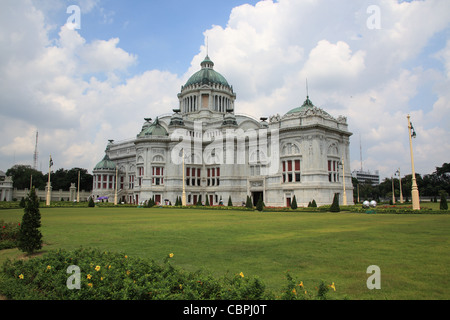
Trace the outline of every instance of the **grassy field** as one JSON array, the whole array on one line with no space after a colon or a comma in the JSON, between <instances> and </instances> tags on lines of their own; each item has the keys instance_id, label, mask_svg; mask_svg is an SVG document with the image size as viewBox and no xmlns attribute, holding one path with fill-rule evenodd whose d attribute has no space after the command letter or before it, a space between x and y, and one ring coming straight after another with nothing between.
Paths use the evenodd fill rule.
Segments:
<instances>
[{"instance_id":1,"label":"grassy field","mask_svg":"<svg viewBox=\"0 0 450 320\"><path fill-rule=\"evenodd\" d=\"M286 271L312 289L322 280L326 283L336 283L336 292L332 295L337 298L364 299L450 299L450 236L450 215L351 214L345 213L267 213L233 211L168 209L156 208L129 208L41 208L42 222L41 230L46 245L43 251L61 248L70 250L83 246L123 252L131 256L161 260L169 253L174 253L173 261L177 266L193 271L203 268L218 276L228 273L260 277L269 288L279 292L286 283ZM369 275L366 271L369 265L378 265L381 270L381 290L368 290L366 284ZM0 214L0 220L20 222L24 210L2 210ZM0 250L0 265L8 258L18 258L22 253L16 249Z\"/></svg>"}]
</instances>

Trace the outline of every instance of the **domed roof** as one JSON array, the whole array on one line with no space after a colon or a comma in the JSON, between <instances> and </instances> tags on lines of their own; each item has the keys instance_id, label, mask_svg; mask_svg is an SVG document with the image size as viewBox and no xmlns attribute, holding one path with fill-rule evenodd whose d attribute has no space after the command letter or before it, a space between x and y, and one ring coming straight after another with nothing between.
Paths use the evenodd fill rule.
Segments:
<instances>
[{"instance_id":1,"label":"domed roof","mask_svg":"<svg viewBox=\"0 0 450 320\"><path fill-rule=\"evenodd\" d=\"M303 113L309 111L313 112L315 114L319 114L326 117L331 118L333 118L327 112L322 109L315 106L309 98L309 96L307 96L307 98L301 107L298 107L293 109L288 112L285 116L288 116L299 113Z\"/></svg>"},{"instance_id":2,"label":"domed roof","mask_svg":"<svg viewBox=\"0 0 450 320\"><path fill-rule=\"evenodd\" d=\"M307 96L307 98L301 107L298 107L293 109L286 114L288 115L305 111L309 108L313 108L315 107L309 98L309 96Z\"/></svg>"},{"instance_id":3,"label":"domed roof","mask_svg":"<svg viewBox=\"0 0 450 320\"><path fill-rule=\"evenodd\" d=\"M224 85L230 87L227 81L220 73L216 72L213 68L214 64L207 55L201 64L202 69L191 76L187 82L186 82L185 86L196 84L206 84L211 83Z\"/></svg>"},{"instance_id":4,"label":"domed roof","mask_svg":"<svg viewBox=\"0 0 450 320\"><path fill-rule=\"evenodd\" d=\"M150 136L168 136L168 133L166 129L159 123L159 119L157 118L156 118L155 122L145 128L138 136L140 138L142 138Z\"/></svg>"},{"instance_id":5,"label":"domed roof","mask_svg":"<svg viewBox=\"0 0 450 320\"><path fill-rule=\"evenodd\" d=\"M101 161L95 166L94 171L99 170L115 170L116 168L116 166L114 162L110 160L109 156L107 155L105 155L105 156L102 161Z\"/></svg>"}]
</instances>

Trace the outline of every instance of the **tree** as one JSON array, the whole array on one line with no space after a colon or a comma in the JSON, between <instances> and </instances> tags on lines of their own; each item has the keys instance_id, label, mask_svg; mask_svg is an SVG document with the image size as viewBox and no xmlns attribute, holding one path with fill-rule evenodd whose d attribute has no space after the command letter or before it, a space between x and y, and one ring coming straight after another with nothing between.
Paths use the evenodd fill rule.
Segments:
<instances>
[{"instance_id":1,"label":"tree","mask_svg":"<svg viewBox=\"0 0 450 320\"><path fill-rule=\"evenodd\" d=\"M45 189L46 181L42 172L35 170L28 165L14 165L13 167L7 170L6 175L12 177L13 181L13 187L19 189L30 189L31 176L32 178L32 185L39 189Z\"/></svg>"},{"instance_id":2,"label":"tree","mask_svg":"<svg viewBox=\"0 0 450 320\"><path fill-rule=\"evenodd\" d=\"M231 200L231 196L230 194L228 201L228 206L231 206L229 207L233 206L232 199Z\"/></svg>"},{"instance_id":3,"label":"tree","mask_svg":"<svg viewBox=\"0 0 450 320\"><path fill-rule=\"evenodd\" d=\"M88 203L88 207L95 207L95 204L92 196L91 196Z\"/></svg>"},{"instance_id":4,"label":"tree","mask_svg":"<svg viewBox=\"0 0 450 320\"><path fill-rule=\"evenodd\" d=\"M246 207L246 208L253 209L253 205L252 200L250 196L247 196Z\"/></svg>"},{"instance_id":5,"label":"tree","mask_svg":"<svg viewBox=\"0 0 450 320\"><path fill-rule=\"evenodd\" d=\"M206 196L205 206L210 206L208 198L208 196Z\"/></svg>"},{"instance_id":6,"label":"tree","mask_svg":"<svg viewBox=\"0 0 450 320\"><path fill-rule=\"evenodd\" d=\"M447 194L445 191L442 191L441 193L440 206L440 210L448 210L448 206L446 198Z\"/></svg>"},{"instance_id":7,"label":"tree","mask_svg":"<svg viewBox=\"0 0 450 320\"><path fill-rule=\"evenodd\" d=\"M39 209L39 200L33 187L28 196L25 202L24 214L22 220L19 232L18 247L21 251L31 254L38 250L42 249L42 235L39 229L41 226L41 217Z\"/></svg>"},{"instance_id":8,"label":"tree","mask_svg":"<svg viewBox=\"0 0 450 320\"><path fill-rule=\"evenodd\" d=\"M264 204L261 197L260 197L257 203L256 209L261 212L262 210L263 212Z\"/></svg>"},{"instance_id":9,"label":"tree","mask_svg":"<svg viewBox=\"0 0 450 320\"><path fill-rule=\"evenodd\" d=\"M198 206L202 206L202 195L199 195L196 205Z\"/></svg>"},{"instance_id":10,"label":"tree","mask_svg":"<svg viewBox=\"0 0 450 320\"><path fill-rule=\"evenodd\" d=\"M313 198L312 204L311 202L311 207L317 207L317 204L315 200Z\"/></svg>"},{"instance_id":11,"label":"tree","mask_svg":"<svg viewBox=\"0 0 450 320\"><path fill-rule=\"evenodd\" d=\"M293 200L291 204L291 209L292 209L294 210L298 208L295 194Z\"/></svg>"},{"instance_id":12,"label":"tree","mask_svg":"<svg viewBox=\"0 0 450 320\"><path fill-rule=\"evenodd\" d=\"M339 202L339 198L337 192L334 196L333 202L330 208L330 212L340 212Z\"/></svg>"}]
</instances>

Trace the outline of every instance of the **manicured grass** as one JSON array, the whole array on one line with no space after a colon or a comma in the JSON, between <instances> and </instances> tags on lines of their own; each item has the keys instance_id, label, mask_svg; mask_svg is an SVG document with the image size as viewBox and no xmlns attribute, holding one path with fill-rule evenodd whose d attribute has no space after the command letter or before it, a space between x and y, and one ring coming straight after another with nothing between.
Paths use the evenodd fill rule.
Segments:
<instances>
[{"instance_id":1,"label":"manicured grass","mask_svg":"<svg viewBox=\"0 0 450 320\"><path fill-rule=\"evenodd\" d=\"M285 276L287 271L311 290L322 281L330 284L334 282L336 286L334 297L356 299L450 299L449 281L450 215L426 215L323 213L275 213L184 209L138 208L120 208L41 208L42 222L41 230L46 244L43 251L61 248L71 250L81 247L94 247L103 250L124 252L131 256L161 260L169 253L174 253L173 263L190 271L203 268L219 276L229 273L260 277L269 288L279 292L286 283ZM366 285L367 277L366 270L371 264L381 267L381 290L369 290ZM11 221L21 221L23 210L0 210L0 220ZM8 258L15 258L22 254L16 249L0 251L0 265Z\"/></svg>"}]
</instances>

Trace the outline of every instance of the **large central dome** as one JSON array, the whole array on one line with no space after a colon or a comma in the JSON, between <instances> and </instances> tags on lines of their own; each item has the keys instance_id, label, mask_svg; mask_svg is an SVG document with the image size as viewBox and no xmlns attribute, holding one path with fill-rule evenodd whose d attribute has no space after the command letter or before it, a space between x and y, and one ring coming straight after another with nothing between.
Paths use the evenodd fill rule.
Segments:
<instances>
[{"instance_id":1,"label":"large central dome","mask_svg":"<svg viewBox=\"0 0 450 320\"><path fill-rule=\"evenodd\" d=\"M185 86L188 86L196 84L218 84L230 87L227 81L220 73L216 72L213 68L214 64L207 55L201 64L202 69L191 76L187 82L186 82Z\"/></svg>"}]
</instances>

